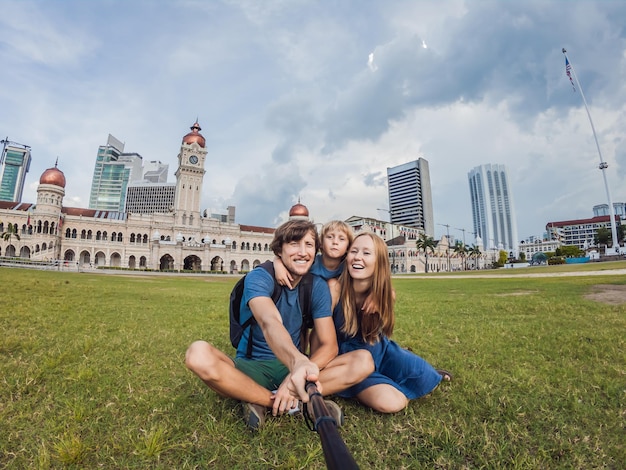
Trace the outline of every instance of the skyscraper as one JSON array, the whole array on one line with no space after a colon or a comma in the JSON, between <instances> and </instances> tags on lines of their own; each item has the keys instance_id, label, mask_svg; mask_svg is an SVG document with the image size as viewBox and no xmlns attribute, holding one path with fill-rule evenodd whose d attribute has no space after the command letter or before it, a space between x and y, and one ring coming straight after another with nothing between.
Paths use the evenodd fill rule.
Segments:
<instances>
[{"instance_id":1,"label":"skyscraper","mask_svg":"<svg viewBox=\"0 0 626 470\"><path fill-rule=\"evenodd\" d=\"M2 140L3 147L0 156L0 201L6 201L21 202L26 174L29 170L31 158L30 147L5 140Z\"/></svg>"},{"instance_id":2,"label":"skyscraper","mask_svg":"<svg viewBox=\"0 0 626 470\"><path fill-rule=\"evenodd\" d=\"M90 197L89 208L94 209L123 212L125 203L126 191L129 182L141 179L142 163L142 157L136 153L124 153L124 144L109 134L107 145L99 147L93 175Z\"/></svg>"},{"instance_id":3,"label":"skyscraper","mask_svg":"<svg viewBox=\"0 0 626 470\"><path fill-rule=\"evenodd\" d=\"M468 173L471 201L474 232L481 238L485 247L489 249L503 249L517 256L518 246L517 226L512 194L505 166L496 164L484 164L473 169Z\"/></svg>"},{"instance_id":4,"label":"skyscraper","mask_svg":"<svg viewBox=\"0 0 626 470\"><path fill-rule=\"evenodd\" d=\"M422 158L395 167L387 168L390 220L392 224L414 227L424 231L429 236L434 237L434 225L432 199L428 161Z\"/></svg>"}]
</instances>

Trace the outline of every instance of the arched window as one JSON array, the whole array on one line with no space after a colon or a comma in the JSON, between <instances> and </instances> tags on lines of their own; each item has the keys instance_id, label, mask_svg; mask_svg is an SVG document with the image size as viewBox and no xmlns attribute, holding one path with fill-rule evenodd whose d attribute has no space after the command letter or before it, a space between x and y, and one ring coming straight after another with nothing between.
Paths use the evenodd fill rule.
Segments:
<instances>
[{"instance_id":1,"label":"arched window","mask_svg":"<svg viewBox=\"0 0 626 470\"><path fill-rule=\"evenodd\" d=\"M143 236L142 242L146 244L148 243L148 236L149 235L145 234Z\"/></svg>"},{"instance_id":2,"label":"arched window","mask_svg":"<svg viewBox=\"0 0 626 470\"><path fill-rule=\"evenodd\" d=\"M71 238L75 239L77 236L77 231L78 230L74 229L73 228Z\"/></svg>"},{"instance_id":3,"label":"arched window","mask_svg":"<svg viewBox=\"0 0 626 470\"><path fill-rule=\"evenodd\" d=\"M135 241L135 234L133 233L131 233L130 238L130 243L134 243Z\"/></svg>"},{"instance_id":4,"label":"arched window","mask_svg":"<svg viewBox=\"0 0 626 470\"><path fill-rule=\"evenodd\" d=\"M86 230L83 229L81 232L81 236L80 238L82 239L86 239Z\"/></svg>"},{"instance_id":5,"label":"arched window","mask_svg":"<svg viewBox=\"0 0 626 470\"><path fill-rule=\"evenodd\" d=\"M93 231L89 230L87 232L87 239L90 240L92 239L92 232Z\"/></svg>"},{"instance_id":6,"label":"arched window","mask_svg":"<svg viewBox=\"0 0 626 470\"><path fill-rule=\"evenodd\" d=\"M49 222L47 221L45 221L43 225L43 232L44 234L48 234L49 232Z\"/></svg>"},{"instance_id":7,"label":"arched window","mask_svg":"<svg viewBox=\"0 0 626 470\"><path fill-rule=\"evenodd\" d=\"M103 241L107 241L108 239L108 235L106 231L103 231L102 235L102 239Z\"/></svg>"},{"instance_id":8,"label":"arched window","mask_svg":"<svg viewBox=\"0 0 626 470\"><path fill-rule=\"evenodd\" d=\"M119 232L117 237L117 241L120 242L124 241L123 240L123 234L120 232Z\"/></svg>"},{"instance_id":9,"label":"arched window","mask_svg":"<svg viewBox=\"0 0 626 470\"><path fill-rule=\"evenodd\" d=\"M96 234L96 240L98 241L102 239L102 236L101 231L97 231Z\"/></svg>"},{"instance_id":10,"label":"arched window","mask_svg":"<svg viewBox=\"0 0 626 470\"><path fill-rule=\"evenodd\" d=\"M65 238L70 238L71 236L71 231L68 227L65 232Z\"/></svg>"}]
</instances>

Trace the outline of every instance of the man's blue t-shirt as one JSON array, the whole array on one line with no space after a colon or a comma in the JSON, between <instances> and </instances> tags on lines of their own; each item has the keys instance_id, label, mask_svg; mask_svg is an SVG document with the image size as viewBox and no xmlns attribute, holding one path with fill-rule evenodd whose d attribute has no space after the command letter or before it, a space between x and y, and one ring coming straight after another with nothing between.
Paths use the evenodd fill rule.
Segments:
<instances>
[{"instance_id":1,"label":"man's blue t-shirt","mask_svg":"<svg viewBox=\"0 0 626 470\"><path fill-rule=\"evenodd\" d=\"M254 269L245 276L240 312L240 320L242 325L252 314L247 302L257 297L271 297L274 290L274 278L266 269ZM302 313L299 303L299 290L300 284L294 289L282 288L281 296L276 305L281 315L283 324L289 333L295 346L299 348L300 344L300 335L302 323ZM332 316L330 293L326 282L318 276L313 276L313 287L311 297L311 316L315 319ZM266 341L261 329L258 325L254 325L251 358L258 360L268 360L276 358ZM250 328L246 328L237 349L236 357L246 357L250 332Z\"/></svg>"},{"instance_id":2,"label":"man's blue t-shirt","mask_svg":"<svg viewBox=\"0 0 626 470\"><path fill-rule=\"evenodd\" d=\"M314 262L311 268L310 272L315 275L320 277L326 281L327 281L333 278L338 278L342 272L344 267L345 262L343 259L336 270L331 270L327 269L323 264L322 254L317 254Z\"/></svg>"}]
</instances>

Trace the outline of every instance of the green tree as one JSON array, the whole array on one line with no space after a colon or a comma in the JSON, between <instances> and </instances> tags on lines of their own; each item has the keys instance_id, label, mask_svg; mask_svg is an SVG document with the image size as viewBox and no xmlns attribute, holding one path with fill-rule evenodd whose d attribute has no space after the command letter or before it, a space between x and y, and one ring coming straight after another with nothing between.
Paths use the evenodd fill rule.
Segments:
<instances>
[{"instance_id":1,"label":"green tree","mask_svg":"<svg viewBox=\"0 0 626 470\"><path fill-rule=\"evenodd\" d=\"M498 267L500 267L504 266L507 261L508 257L508 253L506 251L502 250L499 251L498 262L497 260Z\"/></svg>"},{"instance_id":2,"label":"green tree","mask_svg":"<svg viewBox=\"0 0 626 470\"><path fill-rule=\"evenodd\" d=\"M456 241L456 242L453 249L454 249L454 253L458 254L462 259L463 261L463 269L467 271L466 258L469 251L468 247L466 247L466 245L460 241Z\"/></svg>"},{"instance_id":3,"label":"green tree","mask_svg":"<svg viewBox=\"0 0 626 470\"><path fill-rule=\"evenodd\" d=\"M429 249L433 254L436 246L436 242L435 242L434 238L429 236L424 233L420 233L420 234L416 242L416 246L418 250L422 251L423 250L425 254L425 272L427 273L429 272L428 257L428 253Z\"/></svg>"},{"instance_id":4,"label":"green tree","mask_svg":"<svg viewBox=\"0 0 626 470\"><path fill-rule=\"evenodd\" d=\"M599 246L599 245L603 245L607 246L612 237L611 231L608 228L604 227L600 227L597 231L595 236L594 237L595 244Z\"/></svg>"},{"instance_id":5,"label":"green tree","mask_svg":"<svg viewBox=\"0 0 626 470\"><path fill-rule=\"evenodd\" d=\"M568 245L559 247L555 251L555 256L568 257L581 257L584 252L578 246L572 245Z\"/></svg>"},{"instance_id":6,"label":"green tree","mask_svg":"<svg viewBox=\"0 0 626 470\"><path fill-rule=\"evenodd\" d=\"M18 233L18 225L9 223L7 227L7 231L2 234L2 236L3 240L9 242L9 244L14 236L19 242L20 238L20 237Z\"/></svg>"},{"instance_id":7,"label":"green tree","mask_svg":"<svg viewBox=\"0 0 626 470\"><path fill-rule=\"evenodd\" d=\"M481 250L480 249L477 245L472 245L469 250L469 256L474 258L475 262L475 268L478 269L478 260L482 254Z\"/></svg>"}]
</instances>

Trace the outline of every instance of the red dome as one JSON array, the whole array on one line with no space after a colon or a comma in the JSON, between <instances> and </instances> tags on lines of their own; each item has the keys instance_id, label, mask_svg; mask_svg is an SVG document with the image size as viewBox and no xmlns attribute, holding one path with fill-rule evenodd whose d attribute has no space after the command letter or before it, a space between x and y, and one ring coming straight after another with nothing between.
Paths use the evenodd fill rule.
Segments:
<instances>
[{"instance_id":1,"label":"red dome","mask_svg":"<svg viewBox=\"0 0 626 470\"><path fill-rule=\"evenodd\" d=\"M289 212L289 217L309 217L309 212L306 206L305 206L299 202L298 203L291 207L290 211Z\"/></svg>"},{"instance_id":2,"label":"red dome","mask_svg":"<svg viewBox=\"0 0 626 470\"><path fill-rule=\"evenodd\" d=\"M190 129L193 131L189 133L184 136L182 141L184 144L188 144L197 143L200 147L205 148L205 139L199 132L201 128L197 121Z\"/></svg>"},{"instance_id":3,"label":"red dome","mask_svg":"<svg viewBox=\"0 0 626 470\"><path fill-rule=\"evenodd\" d=\"M64 188L66 184L66 180L63 172L58 169L55 164L55 167L45 170L41 176L39 182L41 184L49 184L58 186Z\"/></svg>"}]
</instances>

